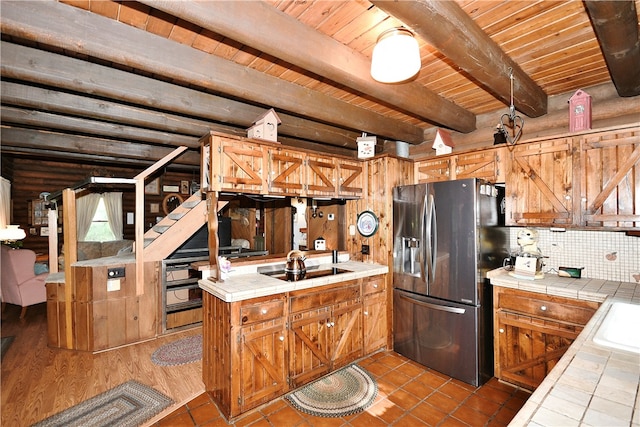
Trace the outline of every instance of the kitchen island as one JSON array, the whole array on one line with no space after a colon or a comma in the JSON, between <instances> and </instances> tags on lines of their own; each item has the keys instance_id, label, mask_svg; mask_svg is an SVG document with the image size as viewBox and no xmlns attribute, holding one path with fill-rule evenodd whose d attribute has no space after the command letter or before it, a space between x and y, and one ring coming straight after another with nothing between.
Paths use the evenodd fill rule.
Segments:
<instances>
[{"instance_id":1,"label":"kitchen island","mask_svg":"<svg viewBox=\"0 0 640 427\"><path fill-rule=\"evenodd\" d=\"M512 277L502 267L488 273L492 285L542 294L602 303L560 360L536 389L523 407L511 422L511 426L533 425L538 426L553 426L588 425L593 426L640 425L640 397L638 393L640 382L640 354L602 346L593 342L593 338L608 312L613 302L640 304L640 284L635 283L583 278L566 278L547 273L542 280L529 280ZM638 325L619 325L630 334L638 334Z\"/></svg>"},{"instance_id":2,"label":"kitchen island","mask_svg":"<svg viewBox=\"0 0 640 427\"><path fill-rule=\"evenodd\" d=\"M339 268L342 272L309 279L289 282L259 272L258 268L279 267L282 263L234 265L221 282L203 279L198 282L203 291L203 380L205 388L227 419L231 420L247 411L281 396L294 389L389 345L387 274L388 266L349 261L333 264L329 256L309 259L306 266L308 271L332 271Z\"/></svg>"}]
</instances>

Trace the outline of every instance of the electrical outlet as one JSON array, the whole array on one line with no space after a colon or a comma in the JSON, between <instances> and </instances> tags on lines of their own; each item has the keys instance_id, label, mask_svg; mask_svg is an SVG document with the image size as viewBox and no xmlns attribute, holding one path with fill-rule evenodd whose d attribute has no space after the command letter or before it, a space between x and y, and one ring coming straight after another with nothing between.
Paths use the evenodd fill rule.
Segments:
<instances>
[{"instance_id":1,"label":"electrical outlet","mask_svg":"<svg viewBox=\"0 0 640 427\"><path fill-rule=\"evenodd\" d=\"M369 245L362 245L362 248L361 253L364 255L369 255Z\"/></svg>"},{"instance_id":2,"label":"electrical outlet","mask_svg":"<svg viewBox=\"0 0 640 427\"><path fill-rule=\"evenodd\" d=\"M107 275L109 279L121 278L125 277L125 268L123 267L117 267L115 268L109 268L107 271Z\"/></svg>"}]
</instances>

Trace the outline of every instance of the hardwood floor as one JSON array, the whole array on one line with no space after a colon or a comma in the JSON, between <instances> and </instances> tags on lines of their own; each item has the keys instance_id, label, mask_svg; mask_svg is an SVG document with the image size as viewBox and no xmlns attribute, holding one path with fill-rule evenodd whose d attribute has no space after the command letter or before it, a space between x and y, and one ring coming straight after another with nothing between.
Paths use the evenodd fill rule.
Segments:
<instances>
[{"instance_id":1,"label":"hardwood floor","mask_svg":"<svg viewBox=\"0 0 640 427\"><path fill-rule=\"evenodd\" d=\"M40 304L29 308L23 321L19 321L20 307L8 305L2 316L1 337L14 336L15 340L2 359L1 374L1 412L0 425L15 427L28 426L131 379L135 379L164 393L173 399L175 404L153 418L145 425L162 426L229 426L205 391L201 378L202 362L172 367L161 367L151 363L151 354L160 346L176 339L201 333L201 327L166 336L152 341L95 354L48 348L46 340L46 305ZM477 388L462 383L417 364L391 351L378 353L358 362L374 375L379 385L379 395L374 405L362 414L335 419L308 416L297 411L281 397L238 418L232 425L257 427L268 426L336 426L367 427L389 425L405 425L506 426L528 397L528 393L495 380Z\"/></svg>"},{"instance_id":2,"label":"hardwood floor","mask_svg":"<svg viewBox=\"0 0 640 427\"><path fill-rule=\"evenodd\" d=\"M19 321L20 307L8 304L2 314L1 337L14 336L14 340L1 361L1 410L0 425L13 427L28 426L129 380L136 380L166 394L176 403L149 422L161 419L205 391L202 381L202 361L173 367L160 367L151 362L151 355L160 346L179 338L201 333L200 327L139 344L120 348L96 354L51 348L47 347L46 326L46 304L40 304L29 307L24 320Z\"/></svg>"}]
</instances>

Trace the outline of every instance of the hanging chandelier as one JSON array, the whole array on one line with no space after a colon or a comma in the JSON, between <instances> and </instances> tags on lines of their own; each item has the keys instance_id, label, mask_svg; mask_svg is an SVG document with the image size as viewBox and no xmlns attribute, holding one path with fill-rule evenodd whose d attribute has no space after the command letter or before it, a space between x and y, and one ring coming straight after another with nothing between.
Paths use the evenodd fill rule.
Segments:
<instances>
[{"instance_id":1,"label":"hanging chandelier","mask_svg":"<svg viewBox=\"0 0 640 427\"><path fill-rule=\"evenodd\" d=\"M404 28L401 27L397 28L392 28L381 33L378 38L372 54L371 71L372 78L381 83L395 83L407 80L414 76L420 71L421 65L419 46L412 32Z\"/></svg>"},{"instance_id":2,"label":"hanging chandelier","mask_svg":"<svg viewBox=\"0 0 640 427\"><path fill-rule=\"evenodd\" d=\"M506 113L501 116L500 121L497 126L497 131L494 135L494 144L504 143L508 142L510 144L515 145L519 138L521 137L524 125L524 121L521 116L517 115L514 104L513 85L514 84L513 69L509 67L510 89L510 102L509 113Z\"/></svg>"}]
</instances>

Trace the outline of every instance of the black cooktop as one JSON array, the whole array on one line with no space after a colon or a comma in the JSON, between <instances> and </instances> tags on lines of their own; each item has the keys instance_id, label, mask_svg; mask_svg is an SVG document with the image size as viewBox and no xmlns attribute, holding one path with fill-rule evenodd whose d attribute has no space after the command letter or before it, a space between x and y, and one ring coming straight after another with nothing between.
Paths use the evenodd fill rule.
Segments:
<instances>
[{"instance_id":1,"label":"black cooktop","mask_svg":"<svg viewBox=\"0 0 640 427\"><path fill-rule=\"evenodd\" d=\"M334 267L329 269L315 270L308 270L303 274L298 275L295 280L291 280L287 274L284 270L279 270L260 273L285 281L297 281L329 276L350 272L351 271Z\"/></svg>"}]
</instances>

